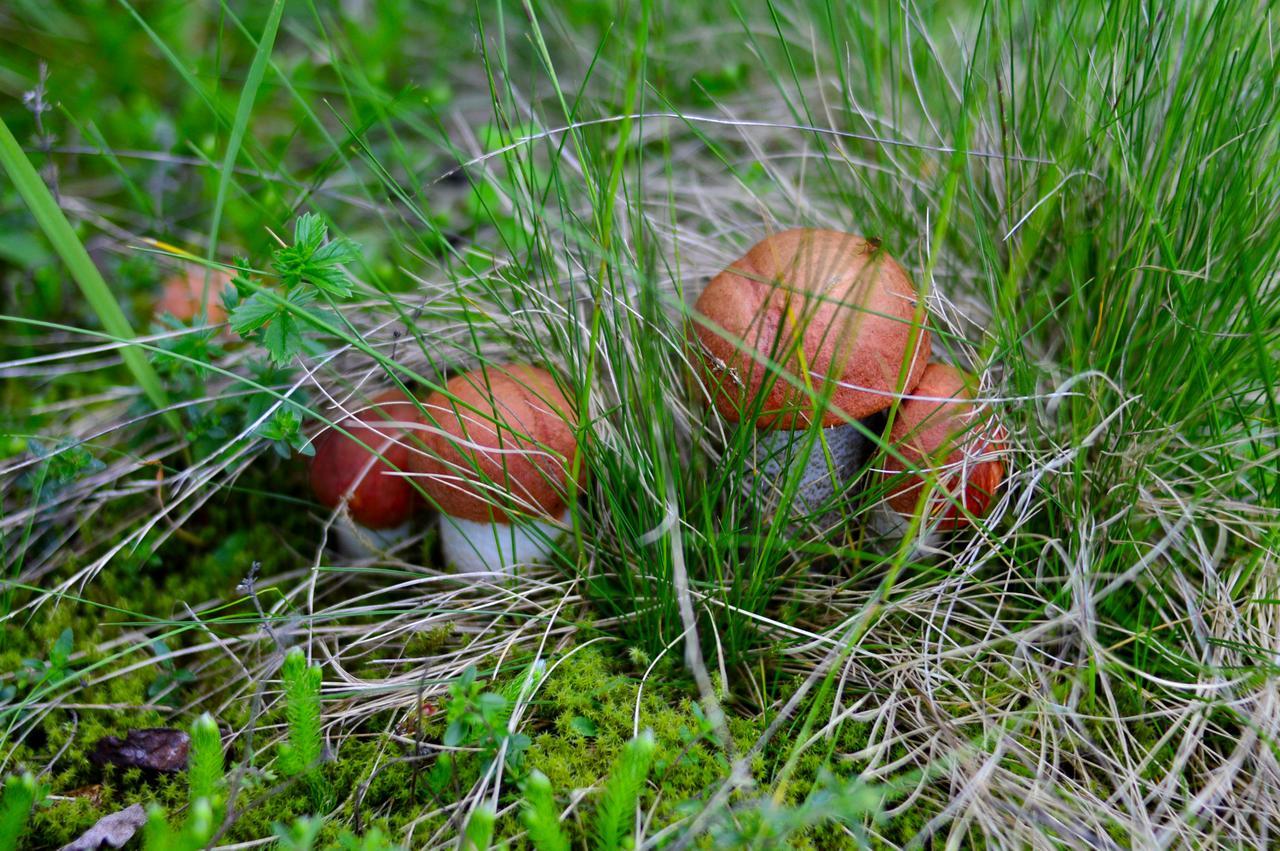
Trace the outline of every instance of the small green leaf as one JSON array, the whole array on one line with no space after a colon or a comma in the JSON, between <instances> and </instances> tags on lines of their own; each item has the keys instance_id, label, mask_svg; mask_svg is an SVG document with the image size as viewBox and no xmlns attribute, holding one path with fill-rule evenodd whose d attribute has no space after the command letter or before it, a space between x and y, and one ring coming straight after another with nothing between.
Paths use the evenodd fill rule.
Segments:
<instances>
[{"instance_id":1,"label":"small green leaf","mask_svg":"<svg viewBox=\"0 0 1280 851\"><path fill-rule=\"evenodd\" d=\"M256 432L258 436L273 442L273 448L282 458L289 458L295 449L304 455L314 455L315 451L303 432L301 420L292 408L278 408L270 419L261 424Z\"/></svg>"},{"instance_id":2,"label":"small green leaf","mask_svg":"<svg viewBox=\"0 0 1280 851\"><path fill-rule=\"evenodd\" d=\"M229 316L229 320L233 330L242 337L246 337L255 330L265 325L275 317L280 311L280 306L269 296L264 293L254 293L236 306Z\"/></svg>"},{"instance_id":3,"label":"small green leaf","mask_svg":"<svg viewBox=\"0 0 1280 851\"><path fill-rule=\"evenodd\" d=\"M56 667L64 667L68 662L74 647L74 637L71 628L65 628L61 633L51 649L50 660Z\"/></svg>"},{"instance_id":4,"label":"small green leaf","mask_svg":"<svg viewBox=\"0 0 1280 851\"><path fill-rule=\"evenodd\" d=\"M336 264L354 262L359 256L354 246L350 241L343 239L336 239L320 246L311 253L310 262L315 265L331 266Z\"/></svg>"},{"instance_id":5,"label":"small green leaf","mask_svg":"<svg viewBox=\"0 0 1280 851\"><path fill-rule=\"evenodd\" d=\"M265 329L262 342L272 360L279 365L284 365L290 362L300 350L303 342L301 333L293 316L281 313Z\"/></svg>"},{"instance_id":6,"label":"small green leaf","mask_svg":"<svg viewBox=\"0 0 1280 851\"><path fill-rule=\"evenodd\" d=\"M339 269L333 269L318 267L313 267L307 276L307 280L316 287L336 297L343 298L349 297L352 291L345 274Z\"/></svg>"},{"instance_id":7,"label":"small green leaf","mask_svg":"<svg viewBox=\"0 0 1280 851\"><path fill-rule=\"evenodd\" d=\"M590 738L594 737L599 733L596 724L590 719L583 716L574 716L569 724L571 730L584 737Z\"/></svg>"},{"instance_id":8,"label":"small green leaf","mask_svg":"<svg viewBox=\"0 0 1280 851\"><path fill-rule=\"evenodd\" d=\"M298 217L295 223L294 240L294 245L312 250L322 243L327 233L327 227L321 217L313 213L308 212Z\"/></svg>"},{"instance_id":9,"label":"small green leaf","mask_svg":"<svg viewBox=\"0 0 1280 851\"><path fill-rule=\"evenodd\" d=\"M276 250L272 263L286 289L291 292L305 283L336 297L345 298L352 293L349 282L340 265L354 261L360 257L356 248L349 240L337 239L326 242L328 228L319 217L312 214L305 214L295 223L295 244Z\"/></svg>"}]
</instances>

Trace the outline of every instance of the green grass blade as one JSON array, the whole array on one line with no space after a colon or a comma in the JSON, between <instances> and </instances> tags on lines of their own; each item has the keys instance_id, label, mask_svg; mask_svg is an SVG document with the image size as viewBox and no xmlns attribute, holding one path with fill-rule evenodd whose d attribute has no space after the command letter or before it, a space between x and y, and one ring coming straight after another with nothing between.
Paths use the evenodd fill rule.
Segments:
<instances>
[{"instance_id":1,"label":"green grass blade","mask_svg":"<svg viewBox=\"0 0 1280 851\"><path fill-rule=\"evenodd\" d=\"M215 102L199 83L191 71L168 46L158 34L127 0L120 0L120 4L139 26L188 86L195 91L219 120L225 121Z\"/></svg>"},{"instance_id":2,"label":"green grass blade","mask_svg":"<svg viewBox=\"0 0 1280 851\"><path fill-rule=\"evenodd\" d=\"M233 176L234 165L244 138L253 106L267 67L284 9L285 0L275 0L241 92L220 175L212 218L206 259L213 261L226 198Z\"/></svg>"},{"instance_id":3,"label":"green grass blade","mask_svg":"<svg viewBox=\"0 0 1280 851\"><path fill-rule=\"evenodd\" d=\"M67 267L106 330L120 341L126 343L134 339L134 332L111 291L56 201L6 124L0 119L0 162L35 217L41 228ZM122 358L142 390L156 407L163 408L168 404L167 395L157 374L138 348L127 345L121 351ZM181 432L181 424L175 413L165 413L165 421L176 431Z\"/></svg>"}]
</instances>

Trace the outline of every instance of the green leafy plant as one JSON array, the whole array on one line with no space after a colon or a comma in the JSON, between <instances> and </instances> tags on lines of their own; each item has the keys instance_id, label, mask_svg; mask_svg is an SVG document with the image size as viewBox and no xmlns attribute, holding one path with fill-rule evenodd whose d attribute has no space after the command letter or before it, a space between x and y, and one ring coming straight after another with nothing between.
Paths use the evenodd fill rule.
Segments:
<instances>
[{"instance_id":1,"label":"green leafy plant","mask_svg":"<svg viewBox=\"0 0 1280 851\"><path fill-rule=\"evenodd\" d=\"M229 317L232 328L243 337L261 345L276 364L287 364L305 350L303 332L309 318L337 326L337 319L329 312L314 305L320 300L344 299L350 295L351 287L342 266L359 258L355 245L344 239L328 239L328 228L319 216L307 212L296 220L292 244L276 250L272 263L284 292L257 286L241 275L234 279L239 298Z\"/></svg>"},{"instance_id":2,"label":"green leafy plant","mask_svg":"<svg viewBox=\"0 0 1280 851\"><path fill-rule=\"evenodd\" d=\"M297 818L291 824L274 823L273 828L280 851L311 851L324 824L324 819L314 816L303 816Z\"/></svg>"},{"instance_id":3,"label":"green leafy plant","mask_svg":"<svg viewBox=\"0 0 1280 851\"><path fill-rule=\"evenodd\" d=\"M485 805L481 805L474 810L463 832L462 851L488 851L492 843L494 832L496 814L492 807Z\"/></svg>"},{"instance_id":4,"label":"green leafy plant","mask_svg":"<svg viewBox=\"0 0 1280 851\"><path fill-rule=\"evenodd\" d=\"M276 453L283 458L288 459L296 452L305 456L315 455L315 449L302 430L302 420L292 408L282 407L276 410L272 416L257 429L256 436L267 440Z\"/></svg>"},{"instance_id":5,"label":"green leafy plant","mask_svg":"<svg viewBox=\"0 0 1280 851\"><path fill-rule=\"evenodd\" d=\"M208 843L224 811L225 768L220 734L216 722L207 712L194 721L191 728L187 775L189 804L185 821L179 829L172 827L163 808L157 805L150 806L144 833L144 846L147 851L196 851Z\"/></svg>"},{"instance_id":6,"label":"green leafy plant","mask_svg":"<svg viewBox=\"0 0 1280 851\"><path fill-rule=\"evenodd\" d=\"M596 851L620 851L630 833L631 823L636 802L649 773L655 748L655 741L652 732L647 730L627 743L612 769L597 806L595 824Z\"/></svg>"},{"instance_id":7,"label":"green leafy plant","mask_svg":"<svg viewBox=\"0 0 1280 851\"><path fill-rule=\"evenodd\" d=\"M143 837L144 851L196 851L205 847L211 838L216 826L213 807L207 799L201 798L190 805L183 826L175 830L171 825L163 808L154 804L148 808Z\"/></svg>"},{"instance_id":8,"label":"green leafy plant","mask_svg":"<svg viewBox=\"0 0 1280 851\"><path fill-rule=\"evenodd\" d=\"M531 842L538 851L568 851L570 847L569 839L561 826L549 779L542 772L535 770L529 773L523 786L524 800L521 816Z\"/></svg>"},{"instance_id":9,"label":"green leafy plant","mask_svg":"<svg viewBox=\"0 0 1280 851\"><path fill-rule=\"evenodd\" d=\"M349 830L342 831L338 836L336 842L325 843L317 846L325 822L323 818L315 816L303 816L288 824L274 823L273 828L279 851L310 851L314 848L320 847L337 851L402 851L402 846L392 842L380 829L375 828L360 836Z\"/></svg>"},{"instance_id":10,"label":"green leafy plant","mask_svg":"<svg viewBox=\"0 0 1280 851\"><path fill-rule=\"evenodd\" d=\"M224 757L221 744L221 734L215 721L208 713L204 713L192 724L188 768L189 797L192 803L201 799L216 802L220 800L225 779Z\"/></svg>"},{"instance_id":11,"label":"green leafy plant","mask_svg":"<svg viewBox=\"0 0 1280 851\"><path fill-rule=\"evenodd\" d=\"M362 836L357 836L350 831L343 831L338 838L337 847L343 851L402 851L402 846L393 842L378 828L374 828Z\"/></svg>"},{"instance_id":12,"label":"green leafy plant","mask_svg":"<svg viewBox=\"0 0 1280 851\"><path fill-rule=\"evenodd\" d=\"M188 668L175 665L171 650L162 639L157 638L149 644L157 659L156 666L159 670L155 679L148 685L146 693L150 701L176 707L180 701L180 688L195 681L195 676Z\"/></svg>"},{"instance_id":13,"label":"green leafy plant","mask_svg":"<svg viewBox=\"0 0 1280 851\"><path fill-rule=\"evenodd\" d=\"M317 666L308 666L304 652L296 646L287 653L282 668L282 675L288 735L288 741L281 745L279 759L281 772L284 776L301 779L306 783L314 807L319 811L327 808L331 801L332 795L320 769L323 752L321 729L321 696L322 670Z\"/></svg>"},{"instance_id":14,"label":"green leafy plant","mask_svg":"<svg viewBox=\"0 0 1280 851\"><path fill-rule=\"evenodd\" d=\"M21 659L21 664L14 673L13 682L0 688L0 718L4 718L11 713L23 714L26 705L71 678L73 671L70 658L74 649L74 635L70 627L63 629L51 645L46 659L30 657ZM22 699L16 700L20 694Z\"/></svg>"},{"instance_id":15,"label":"green leafy plant","mask_svg":"<svg viewBox=\"0 0 1280 851\"><path fill-rule=\"evenodd\" d=\"M0 851L15 851L26 827L27 821L36 799L37 785L33 774L28 772L22 775L14 775L6 779L0 797Z\"/></svg>"},{"instance_id":16,"label":"green leafy plant","mask_svg":"<svg viewBox=\"0 0 1280 851\"><path fill-rule=\"evenodd\" d=\"M102 470L105 466L81 441L63 440L51 446L37 439L28 439L27 449L42 462L32 471L19 478L18 483L37 499L50 499L82 476Z\"/></svg>"},{"instance_id":17,"label":"green leafy plant","mask_svg":"<svg viewBox=\"0 0 1280 851\"><path fill-rule=\"evenodd\" d=\"M653 733L647 729L626 744L611 768L598 800L592 834L592 847L597 851L620 851L629 845L634 808L650 771L656 746ZM522 786L523 794L521 817L531 842L538 851L567 851L571 843L561 824L550 781L545 774L535 769L528 774ZM485 848L490 840L489 835L484 835L485 844L474 843L477 848ZM480 816L478 810L471 821ZM467 837L472 832L469 823Z\"/></svg>"},{"instance_id":18,"label":"green leafy plant","mask_svg":"<svg viewBox=\"0 0 1280 851\"><path fill-rule=\"evenodd\" d=\"M821 769L812 790L803 802L794 806L786 806L769 797L748 801L728 811L714 823L710 833L714 847L728 849L770 849L789 846L792 838L804 832L826 824L839 823L858 834L864 818L877 815L883 809L884 791L858 779L842 780L826 769Z\"/></svg>"},{"instance_id":19,"label":"green leafy plant","mask_svg":"<svg viewBox=\"0 0 1280 851\"><path fill-rule=\"evenodd\" d=\"M490 763L500 752L504 754L505 766L519 779L523 774L523 758L530 744L529 738L521 733L509 733L506 726L510 716L510 701L504 695L486 690L483 683L478 681L476 669L473 665L465 671L458 681L450 685L446 711L447 726L442 741L448 747L466 747L478 750L481 758L481 772L485 771Z\"/></svg>"}]
</instances>

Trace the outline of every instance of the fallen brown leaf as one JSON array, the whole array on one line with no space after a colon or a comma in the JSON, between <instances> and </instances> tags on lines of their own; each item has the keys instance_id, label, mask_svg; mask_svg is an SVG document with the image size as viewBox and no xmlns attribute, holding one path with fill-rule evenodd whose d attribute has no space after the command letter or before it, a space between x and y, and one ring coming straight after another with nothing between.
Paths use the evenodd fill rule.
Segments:
<instances>
[{"instance_id":1,"label":"fallen brown leaf","mask_svg":"<svg viewBox=\"0 0 1280 851\"><path fill-rule=\"evenodd\" d=\"M168 728L153 728L140 730L129 730L124 739L114 736L106 736L96 742L90 756L90 761L99 766L110 764L120 767L136 767L164 772L178 772L186 767L190 741L187 732Z\"/></svg>"}]
</instances>

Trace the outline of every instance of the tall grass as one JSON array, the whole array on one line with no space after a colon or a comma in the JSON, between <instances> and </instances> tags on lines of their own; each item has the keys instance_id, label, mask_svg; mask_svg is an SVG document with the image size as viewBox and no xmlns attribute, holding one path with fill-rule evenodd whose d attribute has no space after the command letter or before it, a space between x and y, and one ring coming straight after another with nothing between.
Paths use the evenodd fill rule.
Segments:
<instances>
[{"instance_id":1,"label":"tall grass","mask_svg":"<svg viewBox=\"0 0 1280 851\"><path fill-rule=\"evenodd\" d=\"M91 260L61 209L7 126L0 120L0 163L39 224L40 228L58 253L106 330L126 345L121 356L140 388L155 406L163 408L167 402L167 396L158 377L140 350L128 346L134 334L114 295ZM166 412L167 421L176 428L178 422L171 412Z\"/></svg>"}]
</instances>

